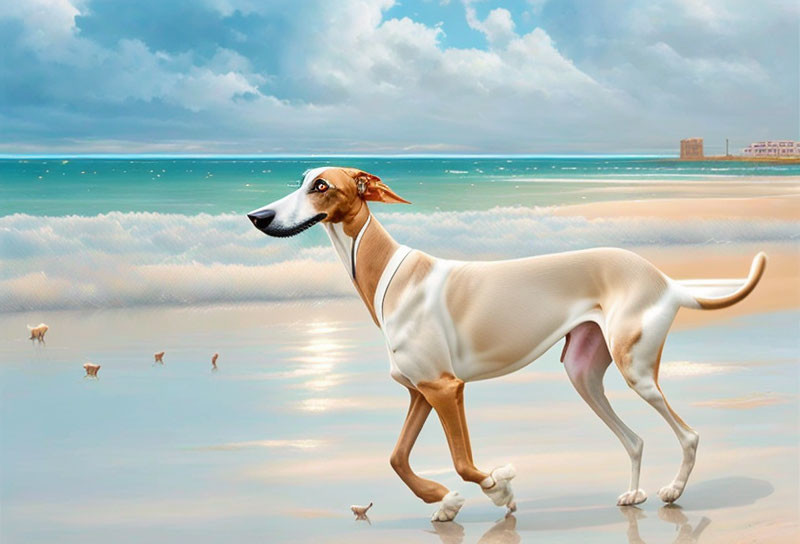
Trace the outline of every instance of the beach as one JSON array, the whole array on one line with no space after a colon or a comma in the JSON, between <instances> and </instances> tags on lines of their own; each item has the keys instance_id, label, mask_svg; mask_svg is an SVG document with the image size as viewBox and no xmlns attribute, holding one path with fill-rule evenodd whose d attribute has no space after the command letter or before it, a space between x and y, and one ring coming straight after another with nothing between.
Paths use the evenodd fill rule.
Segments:
<instances>
[{"instance_id":1,"label":"beach","mask_svg":"<svg viewBox=\"0 0 800 544\"><path fill-rule=\"evenodd\" d=\"M388 172L410 171L391 187L407 188L419 205L374 207L375 216L398 241L447 258L496 259L612 245L636 251L673 278L743 278L758 250L768 253L767 273L751 297L731 308L717 311L681 310L664 347L659 382L675 411L701 434L697 463L684 495L672 506L664 506L655 492L670 481L680 461L680 447L665 421L630 389L612 365L604 381L608 397L624 421L645 440L641 482L649 499L638 507L616 507L616 497L627 488L629 460L618 441L573 390L559 360L563 341L517 374L466 385L465 401L476 465L484 471L511 462L518 471L513 483L519 509L511 518L454 473L440 424L430 417L410 458L415 471L460 492L468 500L454 523L430 523L434 507L418 501L393 472L388 461L408 407L408 392L391 379L384 342L319 228L289 240L270 240L251 228L242 214L292 189L272 162L251 169L274 171L257 186L245 189L243 178L212 171L250 198L211 191L206 196L174 194L173 212L164 201L169 186L142 192L114 187L114 198L92 195L80 203L8 201L0 220L0 361L0 537L5 542L275 541L290 542L518 542L663 543L796 542L800 536L800 338L800 248L798 244L800 172L742 171L737 164L729 174L650 170L621 184L615 173L640 166L610 162L610 173L569 178L535 176L542 164L463 161L438 165L438 177L416 176L410 163L387 165ZM45 345L28 340L25 325L49 324ZM348 507L371 502L368 521L355 521ZM101 364L97 380L84 377L85 362ZM72 163L76 187L90 166ZM164 365L154 363L153 353L164 350ZM518 184L525 197L508 199ZM209 360L219 352L216 372Z\"/></svg>"}]
</instances>

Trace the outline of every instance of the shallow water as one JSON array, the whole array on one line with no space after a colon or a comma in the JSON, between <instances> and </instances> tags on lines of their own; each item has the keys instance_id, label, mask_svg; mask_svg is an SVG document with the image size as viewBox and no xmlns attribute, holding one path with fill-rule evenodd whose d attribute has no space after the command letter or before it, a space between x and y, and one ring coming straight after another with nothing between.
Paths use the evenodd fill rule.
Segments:
<instances>
[{"instance_id":1,"label":"shallow water","mask_svg":"<svg viewBox=\"0 0 800 544\"><path fill-rule=\"evenodd\" d=\"M351 301L194 308L162 308L51 312L46 346L24 339L24 324L39 316L22 313L0 315L0 383L2 387L0 462L3 542L135 542L146 541L433 542L626 542L688 542L694 530L698 542L729 542L738 537L773 535L764 541L789 541L798 532L798 348L796 311L750 316L702 328L673 331L665 349L661 383L674 408L702 434L698 462L686 492L676 507L662 508L655 491L670 480L681 458L676 440L662 419L626 387L613 366L606 379L608 395L623 419L645 439L643 486L651 498L640 508L617 509L613 502L627 485L628 461L623 448L573 391L558 361L560 344L525 370L501 379L468 384L466 400L476 461L484 469L511 461L519 472L514 484L520 511L508 520L474 486L461 482L452 470L442 432L434 418L429 420L411 457L416 470L464 494L468 500L455 524L432 524L426 520L434 508L416 499L389 468L388 458L405 414L407 394L390 379L382 339L358 303ZM368 522L354 522L348 505L375 502ZM81 366L87 359L102 365L98 380L84 378ZM164 365L153 364L153 351L165 350ZM209 356L219 351L219 371L212 372Z\"/></svg>"},{"instance_id":2,"label":"shallow water","mask_svg":"<svg viewBox=\"0 0 800 544\"><path fill-rule=\"evenodd\" d=\"M790 182L800 174L800 165L778 165L754 162L699 162L685 163L662 158L610 157L409 158L320 157L314 158L164 159L121 158L19 159L0 159L0 216L15 213L54 216L71 214L92 215L113 211L182 214L241 214L276 200L295 186L306 169L328 164L360 168L379 175L399 194L414 203L414 211L487 209L493 206L545 206L584 202L587 183L591 183L592 199L605 200L655 196L683 196L695 194L692 188L702 182L715 182L704 186L709 196L725 196L731 193L730 183L740 187L746 177L748 186L760 180ZM665 195L658 185L680 182ZM656 185L643 190L642 184Z\"/></svg>"}]
</instances>

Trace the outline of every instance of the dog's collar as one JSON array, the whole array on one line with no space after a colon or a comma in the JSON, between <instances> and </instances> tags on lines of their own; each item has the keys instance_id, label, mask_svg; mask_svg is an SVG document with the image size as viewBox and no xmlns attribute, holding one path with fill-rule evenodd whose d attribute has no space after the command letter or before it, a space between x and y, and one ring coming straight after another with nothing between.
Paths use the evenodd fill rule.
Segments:
<instances>
[{"instance_id":1,"label":"dog's collar","mask_svg":"<svg viewBox=\"0 0 800 544\"><path fill-rule=\"evenodd\" d=\"M386 292L395 274L404 260L413 249L407 246L401 244L396 250L388 262L383 271L378 282L374 296L373 305L376 318L382 330L384 326L383 313L383 303Z\"/></svg>"},{"instance_id":2,"label":"dog's collar","mask_svg":"<svg viewBox=\"0 0 800 544\"><path fill-rule=\"evenodd\" d=\"M351 267L351 276L354 281L356 277L356 266L357 254L358 250L362 237L365 232L371 221L371 214L369 214L367 219L355 238L353 240L351 247L350 263Z\"/></svg>"}]
</instances>

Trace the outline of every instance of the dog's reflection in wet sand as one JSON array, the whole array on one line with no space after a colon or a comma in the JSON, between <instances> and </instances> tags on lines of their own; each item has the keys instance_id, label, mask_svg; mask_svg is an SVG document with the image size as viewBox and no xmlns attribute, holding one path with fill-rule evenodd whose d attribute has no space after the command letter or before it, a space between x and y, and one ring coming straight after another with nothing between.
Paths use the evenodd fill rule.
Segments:
<instances>
[{"instance_id":1,"label":"dog's reflection in wet sand","mask_svg":"<svg viewBox=\"0 0 800 544\"><path fill-rule=\"evenodd\" d=\"M519 534L516 530L517 521L514 515L510 514L499 521L481 536L477 544L517 544L522 541ZM464 530L463 526L455 522L432 522L434 530L428 532L434 532L440 539L443 544L462 544L464 537Z\"/></svg>"},{"instance_id":2,"label":"dog's reflection in wet sand","mask_svg":"<svg viewBox=\"0 0 800 544\"><path fill-rule=\"evenodd\" d=\"M675 524L678 532L673 544L698 544L701 534L710 523L710 520L706 517L702 517L694 529L691 526L687 517L683 512L681 507L677 505L665 505L658 509L658 518L669 523ZM625 506L618 508L628 522L627 536L629 544L646 544L639 533L638 520L643 519L647 517L641 509L633 506Z\"/></svg>"},{"instance_id":3,"label":"dog's reflection in wet sand","mask_svg":"<svg viewBox=\"0 0 800 544\"><path fill-rule=\"evenodd\" d=\"M710 523L710 519L705 516L701 518L693 530L686 515L683 512L680 506L672 504L663 506L658 511L658 516L661 520L675 524L678 529L678 535L673 543L678 544L694 544L698 542L702 533Z\"/></svg>"},{"instance_id":4,"label":"dog's reflection in wet sand","mask_svg":"<svg viewBox=\"0 0 800 544\"><path fill-rule=\"evenodd\" d=\"M702 533L711 522L707 517L702 517L693 529L688 518L683 512L680 506L674 505L664 505L658 511L658 517L663 521L674 524L677 529L677 535L672 544L697 544ZM518 544L521 540L521 535L516 531L517 521L515 515L508 515L485 532L477 542L481 544ZM639 532L638 520L647 518L645 512L634 506L619 507L620 512L628 522L627 535L628 544L648 544L642 538ZM429 532L435 533L440 539L443 544L463 544L465 533L464 527L456 522L432 522L434 530Z\"/></svg>"}]
</instances>

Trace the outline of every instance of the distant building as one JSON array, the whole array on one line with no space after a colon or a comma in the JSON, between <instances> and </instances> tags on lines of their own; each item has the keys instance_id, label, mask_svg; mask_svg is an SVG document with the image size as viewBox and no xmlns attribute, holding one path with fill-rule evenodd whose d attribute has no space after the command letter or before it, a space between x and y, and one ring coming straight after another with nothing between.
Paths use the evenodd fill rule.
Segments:
<instances>
[{"instance_id":1,"label":"distant building","mask_svg":"<svg viewBox=\"0 0 800 544\"><path fill-rule=\"evenodd\" d=\"M775 141L763 141L751 143L750 145L742 150L743 156L760 157L758 156L770 157L800 156L800 142L788 140L779 140Z\"/></svg>"},{"instance_id":2,"label":"distant building","mask_svg":"<svg viewBox=\"0 0 800 544\"><path fill-rule=\"evenodd\" d=\"M680 143L680 159L701 159L704 157L703 146L703 138L690 138L688 139L682 139Z\"/></svg>"}]
</instances>

